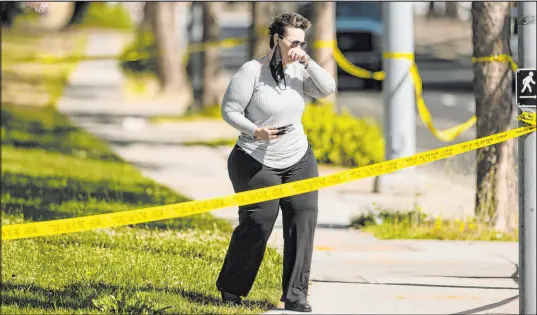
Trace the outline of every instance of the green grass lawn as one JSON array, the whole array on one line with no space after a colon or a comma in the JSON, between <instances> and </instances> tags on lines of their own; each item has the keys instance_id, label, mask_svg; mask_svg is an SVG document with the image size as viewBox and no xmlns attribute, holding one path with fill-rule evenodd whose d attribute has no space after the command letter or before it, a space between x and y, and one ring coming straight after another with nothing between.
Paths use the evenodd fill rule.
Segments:
<instances>
[{"instance_id":1,"label":"green grass lawn","mask_svg":"<svg viewBox=\"0 0 537 315\"><path fill-rule=\"evenodd\" d=\"M141 314L176 313L205 314L261 313L277 304L280 295L281 257L272 249L268 250L254 288L244 307L232 307L221 304L215 284L229 241L231 228L228 222L206 214L130 226L53 236L2 242L2 313L19 314L44 314L59 313L82 314L96 313ZM2 225L48 220L119 211L186 201L185 197L141 175L139 171L116 156L106 144L75 126L64 116L51 107L25 106L2 102ZM34 88L47 84L34 79ZM2 85L9 86L10 82L3 80ZM59 85L66 80L57 80Z\"/></svg>"}]
</instances>

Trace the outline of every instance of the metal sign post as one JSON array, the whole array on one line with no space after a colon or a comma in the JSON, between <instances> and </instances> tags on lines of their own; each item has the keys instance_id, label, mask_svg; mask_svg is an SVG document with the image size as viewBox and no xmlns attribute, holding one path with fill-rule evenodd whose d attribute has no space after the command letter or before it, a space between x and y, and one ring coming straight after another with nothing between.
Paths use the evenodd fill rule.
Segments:
<instances>
[{"instance_id":1,"label":"metal sign post","mask_svg":"<svg viewBox=\"0 0 537 315\"><path fill-rule=\"evenodd\" d=\"M536 240L537 236L536 195L537 186L536 181L536 132L520 137L518 141L519 155L519 266L520 273L519 280L519 314L537 314L536 299L537 294L536 269ZM519 33L518 44L520 69L516 73L516 100L518 108L522 112L531 111L535 112L537 101L537 96L536 45L536 2L518 2L518 25Z\"/></svg>"}]
</instances>

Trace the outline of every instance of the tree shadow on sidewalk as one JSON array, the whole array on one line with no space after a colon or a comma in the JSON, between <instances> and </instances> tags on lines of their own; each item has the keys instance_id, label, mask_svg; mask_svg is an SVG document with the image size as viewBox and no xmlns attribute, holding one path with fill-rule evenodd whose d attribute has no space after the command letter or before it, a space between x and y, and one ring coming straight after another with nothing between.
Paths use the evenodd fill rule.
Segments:
<instances>
[{"instance_id":1,"label":"tree shadow on sidewalk","mask_svg":"<svg viewBox=\"0 0 537 315\"><path fill-rule=\"evenodd\" d=\"M477 289L496 290L518 290L518 288L512 287L506 287L484 286L480 286L458 285L443 285L437 284L403 283L377 282L359 281L331 280L312 280L312 282L323 283L329 283L352 284L380 285L393 286L400 286L423 287L451 288Z\"/></svg>"},{"instance_id":2,"label":"tree shadow on sidewalk","mask_svg":"<svg viewBox=\"0 0 537 315\"><path fill-rule=\"evenodd\" d=\"M457 313L453 313L452 315L461 314L470 314L487 311L507 304L518 299L520 295L516 295L505 299L498 302L489 304L475 308L463 311ZM493 314L491 313L486 313L489 314Z\"/></svg>"},{"instance_id":3,"label":"tree shadow on sidewalk","mask_svg":"<svg viewBox=\"0 0 537 315\"><path fill-rule=\"evenodd\" d=\"M442 285L428 284L406 283L382 283L384 282L371 283L364 279L364 281L349 281L327 280L312 280L312 282L317 283L361 284L370 285L378 285L401 286L435 287L442 288L453 288L476 289L499 290L518 290L518 288L500 287L476 286L469 286L463 285L459 286L455 285ZM497 302L466 310L460 312L454 313L451 315L462 314L470 314L482 312L494 309L510 303L518 299L520 295L516 295ZM499 278L506 279L511 277L496 277ZM491 278L489 277L477 277L480 278Z\"/></svg>"}]
</instances>

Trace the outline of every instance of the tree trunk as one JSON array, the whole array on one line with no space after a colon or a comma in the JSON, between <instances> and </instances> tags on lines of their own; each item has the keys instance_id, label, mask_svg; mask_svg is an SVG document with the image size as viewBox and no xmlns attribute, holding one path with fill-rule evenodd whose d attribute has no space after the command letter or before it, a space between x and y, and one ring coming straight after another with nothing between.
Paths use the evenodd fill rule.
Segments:
<instances>
[{"instance_id":1,"label":"tree trunk","mask_svg":"<svg viewBox=\"0 0 537 315\"><path fill-rule=\"evenodd\" d=\"M428 18L436 17L437 15L435 9L435 2L430 0L428 8L427 17Z\"/></svg>"},{"instance_id":2,"label":"tree trunk","mask_svg":"<svg viewBox=\"0 0 537 315\"><path fill-rule=\"evenodd\" d=\"M146 2L147 9L152 15L150 19L155 40L156 53L157 57L157 74L159 81L162 95L179 95L185 104L179 104L182 106L189 106L192 99L192 90L187 81L186 75L186 71L183 65L181 53L186 53L180 51L178 42L177 25L174 18L177 14L176 3L172 2Z\"/></svg>"},{"instance_id":3,"label":"tree trunk","mask_svg":"<svg viewBox=\"0 0 537 315\"><path fill-rule=\"evenodd\" d=\"M517 177L514 153L515 139L477 150L477 183L475 212L477 217L489 223L499 230L511 230L516 227L517 199ZM495 134L507 130L515 114L512 103L512 92L511 88L512 74L509 63L505 62L481 62L473 64L474 78L474 90L476 101L476 114L478 118L476 128L478 138ZM503 54L509 54L509 2L472 2L473 57L482 57Z\"/></svg>"},{"instance_id":4,"label":"tree trunk","mask_svg":"<svg viewBox=\"0 0 537 315\"><path fill-rule=\"evenodd\" d=\"M335 2L315 2L314 5L313 22L312 20L313 28L313 46L316 41L332 41L336 40L335 19ZM333 50L330 46L325 48L314 48L313 53L313 57L317 63L327 71L335 78L337 78L337 66L333 54ZM335 103L337 93L334 92L328 97L322 100L336 104Z\"/></svg>"},{"instance_id":5,"label":"tree trunk","mask_svg":"<svg viewBox=\"0 0 537 315\"><path fill-rule=\"evenodd\" d=\"M445 9L446 7L445 13L446 17L453 19L458 19L458 2L452 1L449 1L445 2Z\"/></svg>"},{"instance_id":6,"label":"tree trunk","mask_svg":"<svg viewBox=\"0 0 537 315\"><path fill-rule=\"evenodd\" d=\"M22 9L20 9L20 4L16 2L2 2L4 1L0 2L0 26L4 27L4 26L9 28L12 27L14 21L17 15L21 13Z\"/></svg>"},{"instance_id":7,"label":"tree trunk","mask_svg":"<svg viewBox=\"0 0 537 315\"><path fill-rule=\"evenodd\" d=\"M77 1L75 2L74 3L74 8L73 13L70 19L65 26L66 28L71 26L80 24L83 20L84 17L88 10L91 3L92 2L82 1Z\"/></svg>"},{"instance_id":8,"label":"tree trunk","mask_svg":"<svg viewBox=\"0 0 537 315\"><path fill-rule=\"evenodd\" d=\"M259 58L265 55L270 51L269 42L268 27L272 21L272 17L276 14L278 6L276 2L252 2L252 23L250 29L250 37L252 40L249 46L249 59Z\"/></svg>"},{"instance_id":9,"label":"tree trunk","mask_svg":"<svg viewBox=\"0 0 537 315\"><path fill-rule=\"evenodd\" d=\"M194 102L193 109L201 108L203 85L203 53L195 51L189 54L187 66L187 72L192 82ZM200 45L203 41L203 2L192 2L188 12L189 16L190 22L187 28L188 42L194 45Z\"/></svg>"},{"instance_id":10,"label":"tree trunk","mask_svg":"<svg viewBox=\"0 0 537 315\"><path fill-rule=\"evenodd\" d=\"M204 68L203 75L202 96L201 105L202 107L218 105L220 102L219 88L218 84L221 71L219 48L215 46L206 49L203 54L203 60ZM220 36L220 27L217 20L218 13L222 11L223 7L221 2L203 2L203 42L207 42L218 41Z\"/></svg>"},{"instance_id":11,"label":"tree trunk","mask_svg":"<svg viewBox=\"0 0 537 315\"><path fill-rule=\"evenodd\" d=\"M249 6L251 14L251 22L249 28L249 32L248 53L248 59L254 59L256 46L257 36L256 28L257 26L257 20L256 16L257 16L258 5L256 5L256 2L250 2Z\"/></svg>"},{"instance_id":12,"label":"tree trunk","mask_svg":"<svg viewBox=\"0 0 537 315\"><path fill-rule=\"evenodd\" d=\"M154 12L155 6L149 2L145 2L143 9L143 17L139 25L139 31L142 31L148 28L152 27L152 23L151 19L155 14Z\"/></svg>"}]
</instances>

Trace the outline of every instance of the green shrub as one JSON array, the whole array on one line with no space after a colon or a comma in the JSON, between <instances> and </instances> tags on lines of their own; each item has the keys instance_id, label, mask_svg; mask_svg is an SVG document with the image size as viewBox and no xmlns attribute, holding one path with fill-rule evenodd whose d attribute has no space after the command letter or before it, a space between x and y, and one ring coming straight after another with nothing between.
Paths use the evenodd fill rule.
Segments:
<instances>
[{"instance_id":1,"label":"green shrub","mask_svg":"<svg viewBox=\"0 0 537 315\"><path fill-rule=\"evenodd\" d=\"M303 123L305 132L308 137L315 155L320 163L332 164L351 167L368 165L380 162L384 159L384 141L381 129L375 121L364 119L359 119L346 112L340 115L335 114L332 104L322 104L320 105L307 105L304 114L302 122Z\"/></svg>"}]
</instances>

